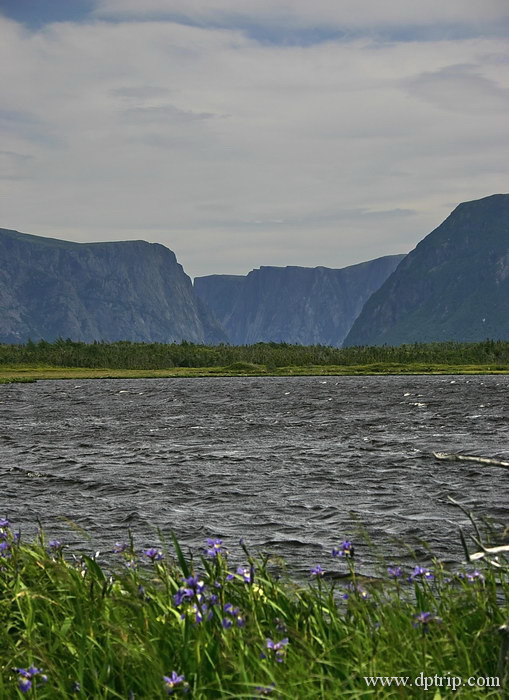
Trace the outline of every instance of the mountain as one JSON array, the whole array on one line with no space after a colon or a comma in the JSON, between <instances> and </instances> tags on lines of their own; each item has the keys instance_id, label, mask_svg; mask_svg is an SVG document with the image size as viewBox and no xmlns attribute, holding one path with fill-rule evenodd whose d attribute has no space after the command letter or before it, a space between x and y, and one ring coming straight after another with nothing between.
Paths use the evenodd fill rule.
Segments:
<instances>
[{"instance_id":1,"label":"mountain","mask_svg":"<svg viewBox=\"0 0 509 700\"><path fill-rule=\"evenodd\" d=\"M81 244L29 235L6 229L0 229L0 343L24 343L30 338L35 341L41 339L51 341L59 337L88 342L99 340L109 341L122 340L153 342L169 342L185 340L198 343L214 343L226 341L226 336L214 317L195 294L190 278L185 274L172 251L161 245L138 241Z\"/></svg>"},{"instance_id":2,"label":"mountain","mask_svg":"<svg viewBox=\"0 0 509 700\"><path fill-rule=\"evenodd\" d=\"M264 267L251 271L247 276L215 275L195 278L194 284L197 294L212 310L225 329L232 344L249 344L259 342L283 342L308 345L317 344L340 346L367 299L386 280L403 258L403 254L380 258L341 269L293 267Z\"/></svg>"},{"instance_id":3,"label":"mountain","mask_svg":"<svg viewBox=\"0 0 509 700\"><path fill-rule=\"evenodd\" d=\"M460 204L441 225L420 242L366 304L345 340L345 345L396 345L415 342L454 341L472 342L487 339L509 339L509 194L497 194L485 198Z\"/></svg>"}]
</instances>

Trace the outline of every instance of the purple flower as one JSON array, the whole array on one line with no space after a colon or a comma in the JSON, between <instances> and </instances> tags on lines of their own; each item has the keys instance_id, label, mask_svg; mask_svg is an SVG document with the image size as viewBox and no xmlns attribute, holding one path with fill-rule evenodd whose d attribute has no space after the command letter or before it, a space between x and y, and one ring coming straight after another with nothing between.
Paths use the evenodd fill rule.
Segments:
<instances>
[{"instance_id":1,"label":"purple flower","mask_svg":"<svg viewBox=\"0 0 509 700\"><path fill-rule=\"evenodd\" d=\"M363 587L359 585L350 584L347 586L347 590L341 596L343 599L348 600L352 594L353 595L362 600L365 600L369 598L369 593Z\"/></svg>"},{"instance_id":2,"label":"purple flower","mask_svg":"<svg viewBox=\"0 0 509 700\"><path fill-rule=\"evenodd\" d=\"M244 567L238 567L236 571L236 575L242 577L244 583L249 584L253 583L254 577L254 568L252 565L250 568ZM227 574L227 580L232 580L235 578L235 574Z\"/></svg>"},{"instance_id":3,"label":"purple flower","mask_svg":"<svg viewBox=\"0 0 509 700\"><path fill-rule=\"evenodd\" d=\"M439 617L434 615L430 612L422 612L415 615L414 618L413 626L417 628L421 628L424 632L428 632L428 625L431 623L442 623L442 619Z\"/></svg>"},{"instance_id":4,"label":"purple flower","mask_svg":"<svg viewBox=\"0 0 509 700\"><path fill-rule=\"evenodd\" d=\"M18 688L19 688L21 692L26 693L30 690L32 686L32 682L29 678L21 676L18 679Z\"/></svg>"},{"instance_id":5,"label":"purple flower","mask_svg":"<svg viewBox=\"0 0 509 700\"><path fill-rule=\"evenodd\" d=\"M215 558L219 555L223 555L227 553L227 550L223 547L223 543L221 539L213 538L207 538L207 548L206 552L208 557Z\"/></svg>"},{"instance_id":6,"label":"purple flower","mask_svg":"<svg viewBox=\"0 0 509 700\"><path fill-rule=\"evenodd\" d=\"M332 557L337 557L354 558L354 549L353 544L349 541L345 541L337 548L333 548L332 553Z\"/></svg>"},{"instance_id":7,"label":"purple flower","mask_svg":"<svg viewBox=\"0 0 509 700\"><path fill-rule=\"evenodd\" d=\"M116 542L114 546L113 553L121 553L125 552L128 548L128 544L120 542Z\"/></svg>"},{"instance_id":8,"label":"purple flower","mask_svg":"<svg viewBox=\"0 0 509 700\"><path fill-rule=\"evenodd\" d=\"M426 580L433 580L434 576L432 572L428 569L420 566L416 566L411 574L408 579L411 582L417 579Z\"/></svg>"},{"instance_id":9,"label":"purple flower","mask_svg":"<svg viewBox=\"0 0 509 700\"><path fill-rule=\"evenodd\" d=\"M33 685L32 681L34 677L38 676L38 680L43 683L47 682L48 679L46 675L42 673L42 670L35 667L35 666L31 666L27 669L21 668L17 669L18 676L18 688L24 693L28 692Z\"/></svg>"},{"instance_id":10,"label":"purple flower","mask_svg":"<svg viewBox=\"0 0 509 700\"><path fill-rule=\"evenodd\" d=\"M171 676L163 676L163 679L167 693L172 694L180 688L186 692L188 685L185 681L185 675L179 675L173 670Z\"/></svg>"},{"instance_id":11,"label":"purple flower","mask_svg":"<svg viewBox=\"0 0 509 700\"><path fill-rule=\"evenodd\" d=\"M196 576L191 576L183 580L187 585L188 588L198 593L202 593L205 587L204 582Z\"/></svg>"},{"instance_id":12,"label":"purple flower","mask_svg":"<svg viewBox=\"0 0 509 700\"><path fill-rule=\"evenodd\" d=\"M395 579L400 578L403 576L403 572L401 568L402 567L397 566L395 567L389 567L387 568L388 576Z\"/></svg>"},{"instance_id":13,"label":"purple flower","mask_svg":"<svg viewBox=\"0 0 509 700\"><path fill-rule=\"evenodd\" d=\"M153 547L149 548L147 548L143 550L143 554L151 560L152 562L162 560L164 555L161 551Z\"/></svg>"},{"instance_id":14,"label":"purple flower","mask_svg":"<svg viewBox=\"0 0 509 700\"><path fill-rule=\"evenodd\" d=\"M262 696L266 696L270 694L274 691L276 685L273 681L270 686L256 686L255 691L258 695Z\"/></svg>"},{"instance_id":15,"label":"purple flower","mask_svg":"<svg viewBox=\"0 0 509 700\"><path fill-rule=\"evenodd\" d=\"M4 518L0 518L0 528L7 528L10 526L10 522L8 519Z\"/></svg>"},{"instance_id":16,"label":"purple flower","mask_svg":"<svg viewBox=\"0 0 509 700\"><path fill-rule=\"evenodd\" d=\"M478 581L482 583L485 579L484 575L478 570L475 570L472 572L461 573L457 576L461 579L463 579L469 583L474 583Z\"/></svg>"},{"instance_id":17,"label":"purple flower","mask_svg":"<svg viewBox=\"0 0 509 700\"><path fill-rule=\"evenodd\" d=\"M323 577L325 574L325 570L319 565L315 565L310 571L310 575L313 576L318 577L316 578Z\"/></svg>"},{"instance_id":18,"label":"purple flower","mask_svg":"<svg viewBox=\"0 0 509 700\"><path fill-rule=\"evenodd\" d=\"M233 626L233 622L231 619L227 618L223 618L222 623L222 625L224 629L228 629L232 627Z\"/></svg>"},{"instance_id":19,"label":"purple flower","mask_svg":"<svg viewBox=\"0 0 509 700\"><path fill-rule=\"evenodd\" d=\"M48 545L49 551L58 551L62 549L63 545L61 541L57 539L53 539L48 542Z\"/></svg>"},{"instance_id":20,"label":"purple flower","mask_svg":"<svg viewBox=\"0 0 509 700\"><path fill-rule=\"evenodd\" d=\"M285 638L280 641L276 643L272 639L268 638L266 640L266 647L274 652L275 657L277 662L283 662L285 657L286 649L285 648L289 641L288 638Z\"/></svg>"}]
</instances>

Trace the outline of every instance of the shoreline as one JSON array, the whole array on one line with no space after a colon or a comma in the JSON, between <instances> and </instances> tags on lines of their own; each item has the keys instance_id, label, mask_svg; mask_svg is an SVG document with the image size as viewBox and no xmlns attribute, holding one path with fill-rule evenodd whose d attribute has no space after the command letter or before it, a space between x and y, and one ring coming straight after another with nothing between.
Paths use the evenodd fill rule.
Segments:
<instances>
[{"instance_id":1,"label":"shoreline","mask_svg":"<svg viewBox=\"0 0 509 700\"><path fill-rule=\"evenodd\" d=\"M453 364L417 363L402 364L396 363L375 363L360 365L328 365L290 366L270 369L262 365L248 369L228 367L178 367L162 369L123 369L57 366L10 365L0 366L0 384L19 383L31 383L39 380L86 379L140 379L163 378L224 377L282 377L305 376L362 376L479 375L509 375L509 365L476 365L472 364L458 365Z\"/></svg>"}]
</instances>

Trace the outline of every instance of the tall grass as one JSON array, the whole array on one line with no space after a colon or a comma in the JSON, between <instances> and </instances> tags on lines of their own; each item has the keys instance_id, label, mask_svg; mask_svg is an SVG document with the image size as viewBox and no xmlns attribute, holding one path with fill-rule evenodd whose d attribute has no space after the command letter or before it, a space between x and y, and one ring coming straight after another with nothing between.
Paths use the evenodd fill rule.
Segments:
<instances>
[{"instance_id":1,"label":"tall grass","mask_svg":"<svg viewBox=\"0 0 509 700\"><path fill-rule=\"evenodd\" d=\"M356 567L352 544L344 542L331 557L312 570L308 584L279 579L272 573L268 557L252 557L244 547L244 561L231 562L221 540L208 540L200 554L184 553L175 539L172 546L135 551L132 542L118 545L103 564L100 557L73 553L59 541L47 541L42 534L36 541L22 542L6 519L0 522L0 697L131 699L172 697L209 698L359 698L444 697L452 692L445 686L426 693L422 687L369 686L364 678L370 676L431 677L496 677L500 645L497 629L509 618L509 587L507 569L479 561L484 570L447 573L437 561L432 567L383 570L378 578L366 578ZM463 687L456 691L456 697L500 697L500 687Z\"/></svg>"}]
</instances>

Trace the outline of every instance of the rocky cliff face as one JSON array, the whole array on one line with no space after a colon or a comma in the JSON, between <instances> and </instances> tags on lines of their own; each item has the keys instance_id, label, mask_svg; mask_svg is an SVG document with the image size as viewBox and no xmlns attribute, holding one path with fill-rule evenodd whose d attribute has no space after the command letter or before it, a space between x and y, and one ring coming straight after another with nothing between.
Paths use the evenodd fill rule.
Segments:
<instances>
[{"instance_id":1,"label":"rocky cliff face","mask_svg":"<svg viewBox=\"0 0 509 700\"><path fill-rule=\"evenodd\" d=\"M396 255L382 258L341 269L292 267L263 267L252 271L246 276L215 275L195 278L195 291L212 310L225 329L232 344L249 344L257 342L283 342L299 344L317 344L340 346L367 299L385 280L393 271L404 256Z\"/></svg>"},{"instance_id":2,"label":"rocky cliff face","mask_svg":"<svg viewBox=\"0 0 509 700\"><path fill-rule=\"evenodd\" d=\"M0 228L0 342L17 343L42 339L50 341L60 337L89 342L96 340L112 341L121 340L156 342L179 342L184 339L195 343L215 343L225 341L226 336L214 317L196 296L190 279L184 272L173 252L161 245L138 241L80 244L28 235Z\"/></svg>"},{"instance_id":3,"label":"rocky cliff face","mask_svg":"<svg viewBox=\"0 0 509 700\"><path fill-rule=\"evenodd\" d=\"M396 345L405 343L453 340L471 342L487 339L509 339L509 194L497 194L478 200L460 204L443 223L423 240L406 258L375 294L369 299L345 340L345 345Z\"/></svg>"}]
</instances>

